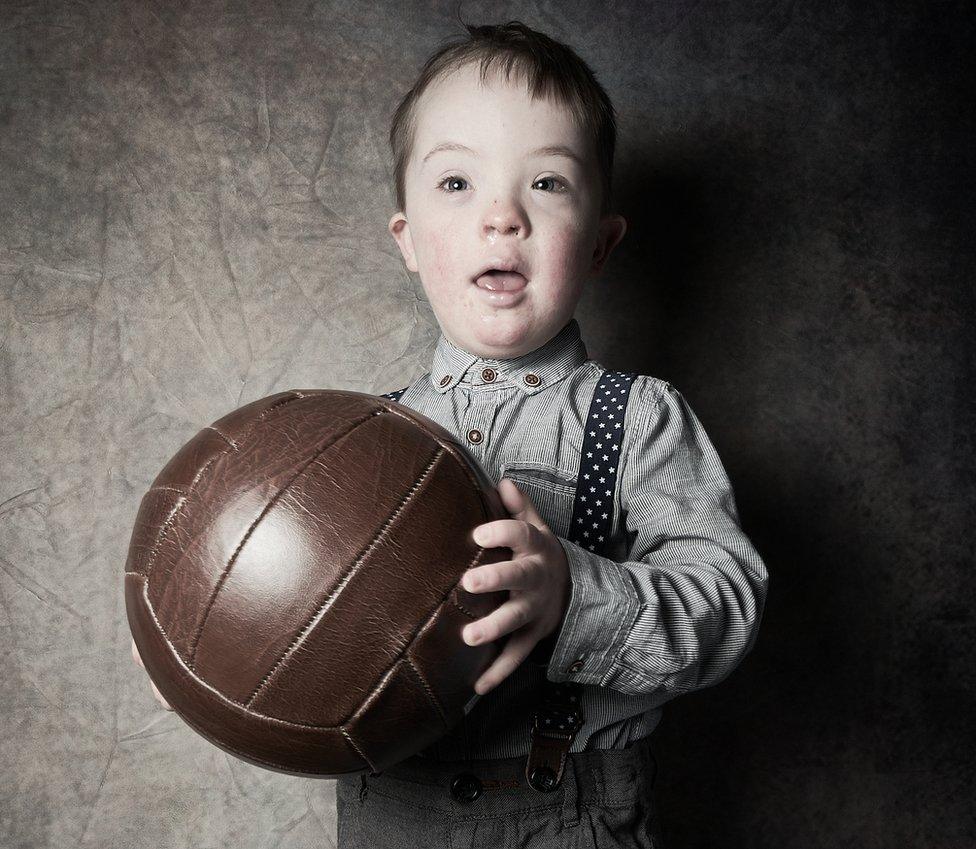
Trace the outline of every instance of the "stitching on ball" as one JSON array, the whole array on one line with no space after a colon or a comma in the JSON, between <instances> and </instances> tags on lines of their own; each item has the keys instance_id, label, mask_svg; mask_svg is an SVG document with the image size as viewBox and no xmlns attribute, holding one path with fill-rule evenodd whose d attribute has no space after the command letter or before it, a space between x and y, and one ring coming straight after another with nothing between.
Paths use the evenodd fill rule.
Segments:
<instances>
[{"instance_id":1,"label":"stitching on ball","mask_svg":"<svg viewBox=\"0 0 976 849\"><path fill-rule=\"evenodd\" d=\"M155 542L147 558L146 568L144 572L148 578L152 572L158 552L169 528L173 525L177 514L186 502L186 496L177 503L174 509L161 526ZM271 405L252 421L251 425L245 431L241 438L242 442L265 416L302 397L294 393L292 396L280 400ZM216 461L229 452L225 450L211 457L201 468L194 477L186 491L188 496L193 491L207 470L211 468Z\"/></svg>"},{"instance_id":2,"label":"stitching on ball","mask_svg":"<svg viewBox=\"0 0 976 849\"><path fill-rule=\"evenodd\" d=\"M410 657L406 655L405 660L409 668L413 671L420 681L422 686L426 693L430 702L438 712L446 728L448 727L448 721L446 715L440 702L436 697L426 678Z\"/></svg>"},{"instance_id":3,"label":"stitching on ball","mask_svg":"<svg viewBox=\"0 0 976 849\"><path fill-rule=\"evenodd\" d=\"M224 703L241 709L246 712L252 717L257 718L286 727L319 730L341 730L341 725L318 725L296 722L275 717L250 708L237 700L229 697L198 676L187 667L183 659L176 650L165 629L162 625L148 595L148 581L145 575L135 572L128 572L127 574L143 581L143 600L150 615L162 635L176 662L177 673L182 677L207 690Z\"/></svg>"},{"instance_id":4,"label":"stitching on ball","mask_svg":"<svg viewBox=\"0 0 976 849\"><path fill-rule=\"evenodd\" d=\"M175 492L184 495L188 492L183 488L165 485L158 485L150 488L147 492L164 491Z\"/></svg>"},{"instance_id":5,"label":"stitching on ball","mask_svg":"<svg viewBox=\"0 0 976 849\"><path fill-rule=\"evenodd\" d=\"M471 620L475 620L481 617L469 610L458 601L458 595L460 588L458 583L454 588L451 600L455 607Z\"/></svg>"},{"instance_id":6,"label":"stitching on ball","mask_svg":"<svg viewBox=\"0 0 976 849\"><path fill-rule=\"evenodd\" d=\"M360 756L369 767L372 772L378 772L374 763L367 757L365 753L357 744L353 738L344 727L340 726L339 731Z\"/></svg>"},{"instance_id":7,"label":"stitching on ball","mask_svg":"<svg viewBox=\"0 0 976 849\"><path fill-rule=\"evenodd\" d=\"M353 423L351 427L340 433L319 449L278 491L268 502L242 537L237 547L229 559L212 591L206 607L198 625L188 653L187 663L192 669L195 652L210 613L223 586L233 567L240 552L261 521L292 485L319 456L372 417L372 413Z\"/></svg>"},{"instance_id":8,"label":"stitching on ball","mask_svg":"<svg viewBox=\"0 0 976 849\"><path fill-rule=\"evenodd\" d=\"M427 478L431 470L445 451L440 447L434 454L420 476L401 499L398 505L373 536L373 538L355 559L334 589L295 636L290 644L249 698L247 703L249 707L260 695L263 690L288 658L321 618L323 613L356 572L362 563L381 540L385 538L389 528L406 507Z\"/></svg>"},{"instance_id":9,"label":"stitching on ball","mask_svg":"<svg viewBox=\"0 0 976 849\"><path fill-rule=\"evenodd\" d=\"M209 425L204 428L206 430L210 430L216 433L230 445L236 450L239 450L239 445L232 439L211 425Z\"/></svg>"}]
</instances>

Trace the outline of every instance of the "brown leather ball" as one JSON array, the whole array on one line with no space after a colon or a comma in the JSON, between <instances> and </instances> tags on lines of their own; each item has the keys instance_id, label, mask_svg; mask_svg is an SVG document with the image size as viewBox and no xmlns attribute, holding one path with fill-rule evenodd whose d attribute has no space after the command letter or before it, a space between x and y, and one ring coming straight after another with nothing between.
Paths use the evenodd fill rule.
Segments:
<instances>
[{"instance_id":1,"label":"brown leather ball","mask_svg":"<svg viewBox=\"0 0 976 849\"><path fill-rule=\"evenodd\" d=\"M470 535L476 525L508 516L491 481L447 429L397 402L354 391L298 390L275 394L241 407L200 431L166 464L140 503L125 566L126 611L132 634L148 673L170 705L193 729L220 748L248 762L284 773L327 778L355 772L378 772L426 748L453 727L478 699L472 685L499 653L497 643L469 646L461 638L462 627L496 609L509 592L467 593L459 583L467 568L512 558L510 548L479 548Z\"/></svg>"}]
</instances>

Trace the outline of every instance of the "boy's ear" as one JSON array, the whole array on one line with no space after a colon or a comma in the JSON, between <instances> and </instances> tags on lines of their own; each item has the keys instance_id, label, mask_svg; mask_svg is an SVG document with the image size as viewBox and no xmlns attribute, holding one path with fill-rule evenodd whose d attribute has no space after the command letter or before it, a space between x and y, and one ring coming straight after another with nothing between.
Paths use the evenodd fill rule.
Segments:
<instances>
[{"instance_id":1,"label":"boy's ear","mask_svg":"<svg viewBox=\"0 0 976 849\"><path fill-rule=\"evenodd\" d=\"M590 270L592 274L597 274L602 268L612 251L622 239L627 229L627 223L625 218L618 214L602 216L598 226L598 238L593 254L593 258Z\"/></svg>"},{"instance_id":2,"label":"boy's ear","mask_svg":"<svg viewBox=\"0 0 976 849\"><path fill-rule=\"evenodd\" d=\"M408 221L402 212L397 212L390 220L388 228L398 245L408 270L418 273L418 267Z\"/></svg>"}]
</instances>

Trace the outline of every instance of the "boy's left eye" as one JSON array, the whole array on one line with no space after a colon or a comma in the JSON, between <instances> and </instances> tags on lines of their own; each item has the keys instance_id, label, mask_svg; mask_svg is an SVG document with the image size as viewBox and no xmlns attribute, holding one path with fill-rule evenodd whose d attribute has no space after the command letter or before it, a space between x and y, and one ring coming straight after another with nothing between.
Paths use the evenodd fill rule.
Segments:
<instances>
[{"instance_id":1,"label":"boy's left eye","mask_svg":"<svg viewBox=\"0 0 976 849\"><path fill-rule=\"evenodd\" d=\"M562 187L562 188L555 191L560 192L564 191L568 188L565 183L558 178L553 176L540 178L536 181L536 184L541 183L548 182L556 184Z\"/></svg>"}]
</instances>

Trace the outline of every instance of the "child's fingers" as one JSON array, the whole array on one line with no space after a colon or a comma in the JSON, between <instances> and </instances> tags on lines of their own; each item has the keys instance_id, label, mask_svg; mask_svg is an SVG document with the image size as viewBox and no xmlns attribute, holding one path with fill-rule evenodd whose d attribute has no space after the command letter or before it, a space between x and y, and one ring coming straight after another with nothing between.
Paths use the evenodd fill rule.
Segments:
<instances>
[{"instance_id":1,"label":"child's fingers","mask_svg":"<svg viewBox=\"0 0 976 849\"><path fill-rule=\"evenodd\" d=\"M155 698L166 710L173 711L172 707L162 695L150 677L150 685ZM140 667L145 668L133 637L131 644L131 652L134 660Z\"/></svg>"},{"instance_id":2,"label":"child's fingers","mask_svg":"<svg viewBox=\"0 0 976 849\"><path fill-rule=\"evenodd\" d=\"M133 637L131 644L131 652L133 659L137 665L145 669L143 662L139 653Z\"/></svg>"},{"instance_id":3,"label":"child's fingers","mask_svg":"<svg viewBox=\"0 0 976 849\"><path fill-rule=\"evenodd\" d=\"M469 568L462 577L461 584L464 589L473 593L482 593L507 589L512 590L526 590L534 588L538 582L538 570L528 558L520 558L516 560L504 560Z\"/></svg>"},{"instance_id":4,"label":"child's fingers","mask_svg":"<svg viewBox=\"0 0 976 849\"><path fill-rule=\"evenodd\" d=\"M508 599L489 614L463 628L461 636L465 643L472 645L494 641L528 626L534 619L527 596L523 594Z\"/></svg>"},{"instance_id":5,"label":"child's fingers","mask_svg":"<svg viewBox=\"0 0 976 849\"><path fill-rule=\"evenodd\" d=\"M498 487L500 498L512 517L526 522L538 528L548 530L548 526L539 514L537 509L527 494L521 490L515 482L508 478L502 478Z\"/></svg>"},{"instance_id":6,"label":"child's fingers","mask_svg":"<svg viewBox=\"0 0 976 849\"><path fill-rule=\"evenodd\" d=\"M172 711L173 709L160 692L153 681L150 678L150 683L154 694L156 698L160 703L166 710Z\"/></svg>"},{"instance_id":7,"label":"child's fingers","mask_svg":"<svg viewBox=\"0 0 976 849\"><path fill-rule=\"evenodd\" d=\"M502 651L492 664L481 676L475 684L475 690L479 695L483 695L492 690L518 668L529 654L537 641L537 637L532 629L524 628L519 631L512 633L509 637Z\"/></svg>"},{"instance_id":8,"label":"child's fingers","mask_svg":"<svg viewBox=\"0 0 976 849\"><path fill-rule=\"evenodd\" d=\"M508 547L517 555L523 553L529 553L541 547L541 539L539 529L530 523L520 519L499 519L477 526L472 533L472 540L483 548Z\"/></svg>"}]
</instances>

